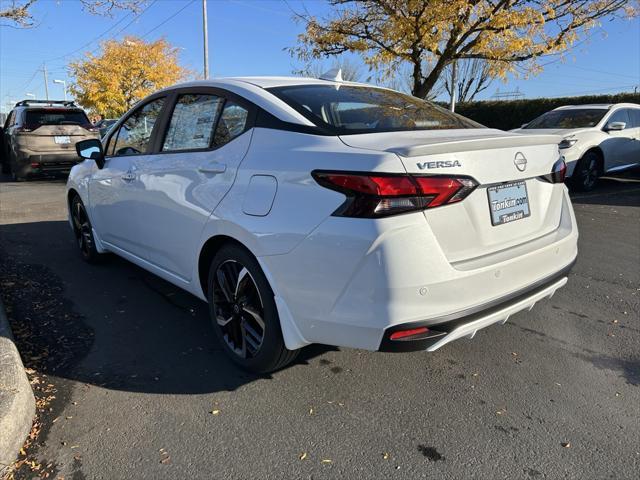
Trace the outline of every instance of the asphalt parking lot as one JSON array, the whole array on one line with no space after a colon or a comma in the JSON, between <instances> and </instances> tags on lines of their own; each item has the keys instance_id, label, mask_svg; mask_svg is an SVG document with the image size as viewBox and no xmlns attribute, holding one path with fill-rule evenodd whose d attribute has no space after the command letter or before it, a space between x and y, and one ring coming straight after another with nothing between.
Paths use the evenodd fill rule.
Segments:
<instances>
[{"instance_id":1,"label":"asphalt parking lot","mask_svg":"<svg viewBox=\"0 0 640 480\"><path fill-rule=\"evenodd\" d=\"M66 220L63 180L45 180L22 183L0 182L0 287L25 364L40 391L39 435L26 452L28 460L15 472L18 479L48 473L50 478L80 479L171 478L536 478L617 479L638 478L640 457L640 170L603 182L596 192L573 196L580 232L579 259L565 288L527 313L520 313L504 326L485 329L473 339L455 342L434 353L388 354L314 346L305 349L295 364L266 378L242 373L227 360L215 342L204 303L115 256L97 267L82 263Z\"/></svg>"}]
</instances>

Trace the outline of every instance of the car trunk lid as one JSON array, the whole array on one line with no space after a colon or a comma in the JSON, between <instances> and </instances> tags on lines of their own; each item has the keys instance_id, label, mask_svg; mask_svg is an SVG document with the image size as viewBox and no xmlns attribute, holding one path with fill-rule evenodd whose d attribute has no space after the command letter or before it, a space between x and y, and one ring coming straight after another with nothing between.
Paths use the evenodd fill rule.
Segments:
<instances>
[{"instance_id":1,"label":"car trunk lid","mask_svg":"<svg viewBox=\"0 0 640 480\"><path fill-rule=\"evenodd\" d=\"M342 142L353 147L392 152L398 155L408 173L415 175L471 176L480 185L461 202L424 211L425 218L450 262L462 265L466 262L529 242L549 234L559 227L562 208L563 185L551 183L540 178L549 174L560 157L558 147L561 137L553 135L522 135L488 129L442 131L398 132L341 136ZM526 196L528 209L515 207L504 209L505 214L522 211L529 214L515 220L493 225L490 201L517 199ZM500 218L500 208L495 215Z\"/></svg>"}]
</instances>

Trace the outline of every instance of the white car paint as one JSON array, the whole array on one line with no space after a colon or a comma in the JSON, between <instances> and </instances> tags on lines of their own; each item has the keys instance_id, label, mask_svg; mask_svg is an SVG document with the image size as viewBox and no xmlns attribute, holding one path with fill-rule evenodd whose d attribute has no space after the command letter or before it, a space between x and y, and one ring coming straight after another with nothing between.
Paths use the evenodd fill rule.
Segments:
<instances>
[{"instance_id":1,"label":"white car paint","mask_svg":"<svg viewBox=\"0 0 640 480\"><path fill-rule=\"evenodd\" d=\"M78 194L88 209L98 252L112 251L206 301L199 260L207 241L228 237L242 244L256 257L273 290L286 346L292 350L313 343L378 350L388 329L412 322L437 324L462 314L473 314L468 323L449 330L430 351L462 336L473 336L478 329L499 322L549 296L566 283L565 269L576 259L578 230L566 186L541 180L559 160L558 136L545 134L528 137L489 129L415 131L334 136L309 134L280 128L254 127L215 151L108 157L103 170L89 159L73 168L67 186L69 194ZM333 215L346 196L317 184L310 172L318 169L407 175L431 173L471 176L480 184L464 201L431 209L380 218L348 218ZM314 123L264 88L285 85L340 83L309 79L256 77L195 82L166 89L167 94L178 88L216 88L239 95L284 123L298 127ZM508 224L491 226L486 186L517 180L525 181L532 215ZM529 159L524 172L513 164L516 153ZM431 170L420 167L429 162L455 165Z\"/></svg>"},{"instance_id":2,"label":"white car paint","mask_svg":"<svg viewBox=\"0 0 640 480\"><path fill-rule=\"evenodd\" d=\"M620 103L611 105L576 105L559 107L554 110L602 109L605 113L603 117L596 125L587 128L565 129L541 129L521 128L510 131L518 133L536 135L548 133L562 136L562 138L573 142L569 148L562 148L561 151L567 164L567 177L572 175L578 160L588 151L595 149L601 152L604 161L603 172L612 172L622 170L640 164L640 113L636 123L632 117L628 120L624 130L616 131L607 131L606 126L613 120L615 115L623 110L631 110L640 112L640 105L631 103Z\"/></svg>"}]
</instances>

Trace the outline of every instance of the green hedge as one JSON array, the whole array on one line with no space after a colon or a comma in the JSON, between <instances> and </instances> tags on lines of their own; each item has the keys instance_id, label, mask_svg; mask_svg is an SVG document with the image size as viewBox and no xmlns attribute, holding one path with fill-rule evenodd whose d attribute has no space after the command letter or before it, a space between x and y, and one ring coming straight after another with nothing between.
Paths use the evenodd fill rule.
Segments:
<instances>
[{"instance_id":1,"label":"green hedge","mask_svg":"<svg viewBox=\"0 0 640 480\"><path fill-rule=\"evenodd\" d=\"M627 102L640 104L640 93L623 93L625 94L555 98L546 98L504 101L482 101L457 104L456 112L489 127L507 130L519 127L548 111L563 105L594 104L609 104Z\"/></svg>"}]
</instances>

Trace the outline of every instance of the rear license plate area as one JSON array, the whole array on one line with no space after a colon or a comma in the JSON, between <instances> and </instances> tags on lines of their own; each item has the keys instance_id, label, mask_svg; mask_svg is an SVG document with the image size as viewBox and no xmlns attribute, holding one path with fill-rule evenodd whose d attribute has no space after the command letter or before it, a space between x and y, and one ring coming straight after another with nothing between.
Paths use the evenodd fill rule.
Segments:
<instances>
[{"instance_id":1,"label":"rear license plate area","mask_svg":"<svg viewBox=\"0 0 640 480\"><path fill-rule=\"evenodd\" d=\"M495 226L513 222L530 216L530 212L528 194L525 181L516 181L492 186L487 188L487 193L492 225Z\"/></svg>"},{"instance_id":2,"label":"rear license plate area","mask_svg":"<svg viewBox=\"0 0 640 480\"><path fill-rule=\"evenodd\" d=\"M54 136L54 142L57 144L62 145L66 145L71 143L70 137L68 136Z\"/></svg>"}]
</instances>

